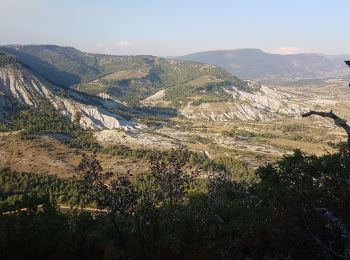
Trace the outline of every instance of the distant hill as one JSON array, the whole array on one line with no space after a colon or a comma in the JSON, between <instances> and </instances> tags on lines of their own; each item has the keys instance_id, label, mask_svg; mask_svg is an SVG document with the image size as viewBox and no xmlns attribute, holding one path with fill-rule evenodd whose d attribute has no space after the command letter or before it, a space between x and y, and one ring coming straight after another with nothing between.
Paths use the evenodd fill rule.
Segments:
<instances>
[{"instance_id":1,"label":"distant hill","mask_svg":"<svg viewBox=\"0 0 350 260\"><path fill-rule=\"evenodd\" d=\"M0 116L8 111L14 97L17 103L33 106L39 106L41 99L47 100L55 109L59 111L72 121L77 121L85 128L98 129L111 128L132 128L137 118L164 117L182 115L193 119L218 120L261 120L281 116L292 116L299 115L304 109L289 96L250 80L241 80L220 67L199 62L140 55L136 56L117 56L86 53L70 47L64 47L49 45L9 45L0 47L1 58L0 63L0 104ZM254 53L263 53L256 49Z\"/></svg>"},{"instance_id":2,"label":"distant hill","mask_svg":"<svg viewBox=\"0 0 350 260\"><path fill-rule=\"evenodd\" d=\"M350 71L344 64L344 60L349 59L350 56L340 55L328 55L311 53L299 54L283 55L267 53L259 49L239 49L237 50L224 50L200 52L178 57L181 60L187 60L201 62L215 65L223 68L232 74L244 79L267 80L288 80L311 79L325 78L344 77L349 77Z\"/></svg>"},{"instance_id":3,"label":"distant hill","mask_svg":"<svg viewBox=\"0 0 350 260\"><path fill-rule=\"evenodd\" d=\"M91 80L102 75L114 72L119 70L141 68L145 67L147 63L147 56L141 56L136 57L132 56L118 56L86 53L78 50L72 47L65 47L53 45L7 45L5 46L0 46L0 51L14 56L18 60L30 67L30 68L43 75L49 80L56 84L68 87L77 84Z\"/></svg>"},{"instance_id":4,"label":"distant hill","mask_svg":"<svg viewBox=\"0 0 350 260\"><path fill-rule=\"evenodd\" d=\"M121 56L97 54L85 53L71 47L64 47L52 45L8 45L4 46L0 46L0 52L4 52L11 55L37 73L41 75L55 85L73 88L86 93L94 95L99 95L106 94L109 96L128 103L132 105L137 105L139 101L157 92L158 90L170 87L188 85L194 82L196 86L205 86L209 84L217 83L221 86L226 85L234 85L239 88L245 88L246 83L235 77L221 68L213 65L204 64L196 62L182 61L151 56L140 55L136 56Z\"/></svg>"},{"instance_id":5,"label":"distant hill","mask_svg":"<svg viewBox=\"0 0 350 260\"><path fill-rule=\"evenodd\" d=\"M52 45L9 45L0 47L0 119L4 120L9 111L12 111L12 99L18 104L33 106L40 105L42 98L46 100L57 110L73 121L79 119L80 124L85 128L99 129L104 128L132 127L134 119L157 116L165 117L177 115L173 108L186 103L188 98L199 95L210 98L215 97L220 100L225 88L229 86L241 89L249 88L247 83L232 75L220 67L196 62L172 60L158 57L141 55L137 56L119 56L85 53L71 47L64 47ZM143 100L163 89L171 89L167 96L169 102L174 105L165 108L155 108L139 107Z\"/></svg>"}]
</instances>

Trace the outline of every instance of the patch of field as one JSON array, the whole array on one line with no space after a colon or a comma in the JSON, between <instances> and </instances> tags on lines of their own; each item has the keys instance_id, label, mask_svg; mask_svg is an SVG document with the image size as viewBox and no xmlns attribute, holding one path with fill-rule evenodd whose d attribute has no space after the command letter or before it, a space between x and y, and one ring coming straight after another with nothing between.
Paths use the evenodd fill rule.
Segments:
<instances>
[{"instance_id":1,"label":"patch of field","mask_svg":"<svg viewBox=\"0 0 350 260\"><path fill-rule=\"evenodd\" d=\"M158 130L162 133L172 137L193 150L199 151L207 151L212 157L225 156L241 159L245 161L250 165L254 167L262 165L268 162L273 162L278 158L286 154L290 154L294 149L299 149L306 153L319 155L335 151L328 144L328 142L334 142L345 141L346 137L342 129L334 126L332 122L324 118L298 118L286 118L282 120L272 120L263 122L253 121L237 121L221 122L198 120L197 121L174 119L179 128L175 129L164 129Z\"/></svg>"},{"instance_id":2,"label":"patch of field","mask_svg":"<svg viewBox=\"0 0 350 260\"><path fill-rule=\"evenodd\" d=\"M120 80L127 79L140 78L144 77L148 75L149 74L145 72L140 70L127 70L125 71L118 71L104 76L102 79L109 80Z\"/></svg>"},{"instance_id":3,"label":"patch of field","mask_svg":"<svg viewBox=\"0 0 350 260\"><path fill-rule=\"evenodd\" d=\"M274 139L269 139L268 143L274 146L279 147L285 148L290 150L299 149L304 152L310 154L322 155L327 153L328 152L334 152L334 149L329 146L330 145L324 144L318 144L299 141L295 141L281 138L278 138Z\"/></svg>"},{"instance_id":4,"label":"patch of field","mask_svg":"<svg viewBox=\"0 0 350 260\"><path fill-rule=\"evenodd\" d=\"M222 80L215 78L217 77L209 76L202 76L202 77L195 79L186 83L188 85L194 86L195 87L199 87L209 83L215 83L222 82Z\"/></svg>"},{"instance_id":5,"label":"patch of field","mask_svg":"<svg viewBox=\"0 0 350 260\"><path fill-rule=\"evenodd\" d=\"M77 88L77 90L93 95L98 95L100 93L104 92L106 89L106 87L102 84L97 81L93 81L85 84L79 85Z\"/></svg>"},{"instance_id":6,"label":"patch of field","mask_svg":"<svg viewBox=\"0 0 350 260\"><path fill-rule=\"evenodd\" d=\"M151 133L146 131L132 131L134 132L128 131L126 132L118 130L103 130L95 133L95 137L100 144L107 147L113 145L124 145L130 147L134 149L144 149L167 150L174 149L177 147L174 143L173 139L166 136L155 133Z\"/></svg>"},{"instance_id":7,"label":"patch of field","mask_svg":"<svg viewBox=\"0 0 350 260\"><path fill-rule=\"evenodd\" d=\"M28 140L23 140L16 134L14 135L6 135L0 136L0 168L8 167L12 170L20 172L32 172L45 175L56 175L63 178L72 177L74 173L74 169L79 163L81 159L81 155L78 154L76 149L71 148L50 136L43 136ZM126 158L118 156L114 156L105 154L98 154L97 158L101 163L104 170L109 170L117 174L124 174L128 172L131 174L143 172L148 167L148 163L142 160L133 158Z\"/></svg>"},{"instance_id":8,"label":"patch of field","mask_svg":"<svg viewBox=\"0 0 350 260\"><path fill-rule=\"evenodd\" d=\"M140 78L144 77L148 75L149 74L141 70L127 70L125 71L118 71L104 76L91 81L84 84L81 84L77 86L77 90L93 95L97 95L101 93L106 92L108 87L102 80L107 80L111 81L116 80L122 80L127 79Z\"/></svg>"}]
</instances>

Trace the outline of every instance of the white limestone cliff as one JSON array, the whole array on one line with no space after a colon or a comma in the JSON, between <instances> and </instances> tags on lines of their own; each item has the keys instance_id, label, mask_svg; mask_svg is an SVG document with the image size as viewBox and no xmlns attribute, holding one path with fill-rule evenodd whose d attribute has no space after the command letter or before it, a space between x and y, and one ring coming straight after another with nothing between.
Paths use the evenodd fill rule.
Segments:
<instances>
[{"instance_id":1,"label":"white limestone cliff","mask_svg":"<svg viewBox=\"0 0 350 260\"><path fill-rule=\"evenodd\" d=\"M103 108L100 108L95 106L82 103L74 99L67 97L62 97L53 90L59 90L59 88L50 83L40 76L35 74L30 70L19 64L12 64L0 68L0 93L2 93L2 101L0 100L3 104L5 98L13 98L21 104L32 106L37 106L41 99L46 99L61 113L67 117L70 121L77 120L83 129L96 129L133 128L134 122L124 120L121 116L112 113Z\"/></svg>"}]
</instances>

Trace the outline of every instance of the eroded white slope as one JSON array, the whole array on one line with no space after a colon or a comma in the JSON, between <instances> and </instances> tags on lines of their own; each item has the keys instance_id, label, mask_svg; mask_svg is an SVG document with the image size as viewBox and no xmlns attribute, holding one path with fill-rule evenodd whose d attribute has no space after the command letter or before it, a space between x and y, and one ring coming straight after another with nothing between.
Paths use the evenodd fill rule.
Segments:
<instances>
[{"instance_id":1,"label":"eroded white slope","mask_svg":"<svg viewBox=\"0 0 350 260\"><path fill-rule=\"evenodd\" d=\"M86 129L103 129L126 128L132 128L135 123L124 120L121 116L111 113L104 109L81 103L75 100L57 95L54 90L58 88L51 84L41 77L33 73L28 69L16 64L17 65L9 65L0 68L0 92L6 97L11 97L16 99L19 103L34 106L38 105L41 99L45 98L60 112L66 116L71 120L77 120L82 127Z\"/></svg>"},{"instance_id":2,"label":"eroded white slope","mask_svg":"<svg viewBox=\"0 0 350 260\"><path fill-rule=\"evenodd\" d=\"M258 89L255 89L251 91L246 91L240 90L232 86L227 88L225 92L232 96L232 99L227 102L203 103L198 106L192 106L190 103L180 111L182 115L191 118L202 118L217 121L224 121L236 119L245 120L264 120L281 117L282 116L301 116L299 115L307 109L298 103L293 101L293 97L290 95L279 91L275 89L264 86L262 86Z\"/></svg>"},{"instance_id":3,"label":"eroded white slope","mask_svg":"<svg viewBox=\"0 0 350 260\"><path fill-rule=\"evenodd\" d=\"M48 98L53 98L53 97L48 89L37 77L32 74L25 68L19 65L8 65L0 68L0 90L8 97L14 97L19 103L33 106L37 104L40 99L45 97ZM46 85L49 86L49 84Z\"/></svg>"},{"instance_id":4,"label":"eroded white slope","mask_svg":"<svg viewBox=\"0 0 350 260\"><path fill-rule=\"evenodd\" d=\"M192 119L202 119L218 121L224 121L237 119L242 120L263 120L285 116L296 117L307 110L300 102L295 100L295 97L282 91L259 84L253 81L247 81L249 89L245 90L241 90L233 86L227 87L223 90L232 98L226 101L203 103L199 105L192 105L190 102L179 111L182 115ZM160 106L164 105L164 90L162 90L142 101L146 105Z\"/></svg>"}]
</instances>

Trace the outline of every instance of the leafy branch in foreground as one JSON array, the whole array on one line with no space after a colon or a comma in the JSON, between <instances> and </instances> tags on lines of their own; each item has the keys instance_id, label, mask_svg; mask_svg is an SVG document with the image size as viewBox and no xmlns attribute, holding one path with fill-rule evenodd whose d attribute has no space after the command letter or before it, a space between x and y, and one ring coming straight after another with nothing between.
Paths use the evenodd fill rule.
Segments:
<instances>
[{"instance_id":1,"label":"leafy branch in foreground","mask_svg":"<svg viewBox=\"0 0 350 260\"><path fill-rule=\"evenodd\" d=\"M349 251L350 196L349 191L350 157L343 151L321 156L307 155L297 151L257 170L260 181L248 185L243 182L236 182L230 173L223 171L207 171L205 176L189 172L187 167L176 157L153 157L148 171L134 175L127 174L118 176L104 170L94 155L83 155L82 161L77 170L80 177L73 182L38 175L0 172L0 186L3 192L0 202L12 205L3 209L17 211L10 215L0 214L0 252L4 255L4 259L21 259L35 254L35 258L48 259L58 255L60 259L71 259L85 252L90 252L84 259L103 259L107 256L112 259L286 259L348 259ZM103 210L87 218L83 209L77 213L61 212L54 204L64 195L68 197L83 195L81 202L90 207L94 205ZM38 211L22 212L17 209L33 207L44 203L37 200L39 194L48 194L53 207ZM30 200L20 201L18 195L26 196ZM64 227L65 233L59 232Z\"/></svg>"}]
</instances>

